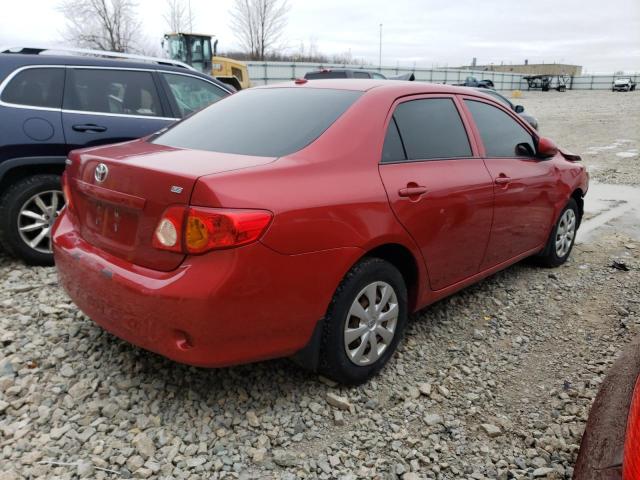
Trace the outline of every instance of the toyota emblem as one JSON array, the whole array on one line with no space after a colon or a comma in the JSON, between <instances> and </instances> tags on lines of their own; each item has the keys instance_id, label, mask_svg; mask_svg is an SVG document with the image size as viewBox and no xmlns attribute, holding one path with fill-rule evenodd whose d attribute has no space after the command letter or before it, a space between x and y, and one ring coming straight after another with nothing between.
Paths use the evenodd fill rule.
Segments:
<instances>
[{"instance_id":1,"label":"toyota emblem","mask_svg":"<svg viewBox=\"0 0 640 480\"><path fill-rule=\"evenodd\" d=\"M103 182L107 177L109 172L108 167L103 163L99 163L95 169L94 174L95 179L99 182Z\"/></svg>"}]
</instances>

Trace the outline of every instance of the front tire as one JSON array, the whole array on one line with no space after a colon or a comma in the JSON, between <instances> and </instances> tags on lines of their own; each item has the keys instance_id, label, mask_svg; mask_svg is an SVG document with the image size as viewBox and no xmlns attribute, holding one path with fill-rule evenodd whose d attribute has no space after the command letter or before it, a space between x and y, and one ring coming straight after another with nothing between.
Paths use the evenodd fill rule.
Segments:
<instances>
[{"instance_id":1,"label":"front tire","mask_svg":"<svg viewBox=\"0 0 640 480\"><path fill-rule=\"evenodd\" d=\"M402 336L407 320L407 310L408 306L406 285L400 272L389 262L376 258L365 258L353 267L347 274L336 291L324 321L320 350L319 373L340 383L348 385L356 385L366 382L382 369L394 352Z\"/></svg>"},{"instance_id":2,"label":"front tire","mask_svg":"<svg viewBox=\"0 0 640 480\"><path fill-rule=\"evenodd\" d=\"M27 177L19 180L12 184L0 197L0 244L7 253L22 260L31 265L53 265L53 256L51 246L51 228L56 218L64 206L64 201L61 189L60 176L52 174L43 174Z\"/></svg>"},{"instance_id":3,"label":"front tire","mask_svg":"<svg viewBox=\"0 0 640 480\"><path fill-rule=\"evenodd\" d=\"M573 247L580 219L578 206L575 200L571 198L561 213L558 220L553 228L547 243L544 249L537 258L537 262L541 265L547 267L557 267L565 263L569 256Z\"/></svg>"}]
</instances>

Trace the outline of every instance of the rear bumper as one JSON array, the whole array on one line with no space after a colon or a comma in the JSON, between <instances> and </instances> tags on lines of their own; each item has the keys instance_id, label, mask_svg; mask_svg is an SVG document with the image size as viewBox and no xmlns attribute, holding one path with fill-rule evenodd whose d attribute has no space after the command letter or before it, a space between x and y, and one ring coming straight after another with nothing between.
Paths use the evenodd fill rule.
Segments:
<instances>
[{"instance_id":1,"label":"rear bumper","mask_svg":"<svg viewBox=\"0 0 640 480\"><path fill-rule=\"evenodd\" d=\"M67 215L63 213L54 227L53 236L55 261L62 286L80 309L103 328L126 341L179 362L198 366L217 367L291 355L302 348L308 341L318 320L324 315L336 287L344 274L362 252L355 248L345 248L292 256L280 254L259 243L235 249L212 252L201 256L188 257L178 269L170 272L161 272L140 267L113 256L89 244L80 237Z\"/></svg>"}]
</instances>

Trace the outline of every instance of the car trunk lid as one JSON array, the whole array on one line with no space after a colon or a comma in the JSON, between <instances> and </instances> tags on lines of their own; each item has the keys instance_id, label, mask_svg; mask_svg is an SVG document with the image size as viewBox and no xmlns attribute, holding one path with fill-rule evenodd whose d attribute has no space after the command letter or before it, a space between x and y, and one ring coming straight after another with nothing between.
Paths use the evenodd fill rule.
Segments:
<instances>
[{"instance_id":1,"label":"car trunk lid","mask_svg":"<svg viewBox=\"0 0 640 480\"><path fill-rule=\"evenodd\" d=\"M176 269L184 259L184 253L164 251L152 247L152 239L157 225L165 209L171 205L188 205L194 185L199 177L223 172L251 167L271 162L274 158L248 156L178 149L139 141L74 152L71 156L71 164L66 171L72 198L72 202L80 233L85 240L115 256L140 266L165 271Z\"/></svg>"}]
</instances>

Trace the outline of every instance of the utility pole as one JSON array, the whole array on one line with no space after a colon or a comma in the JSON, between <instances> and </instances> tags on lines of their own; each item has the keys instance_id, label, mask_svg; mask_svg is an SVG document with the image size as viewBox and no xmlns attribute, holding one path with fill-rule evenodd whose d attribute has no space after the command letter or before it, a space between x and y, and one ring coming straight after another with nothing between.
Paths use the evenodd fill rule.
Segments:
<instances>
[{"instance_id":1,"label":"utility pole","mask_svg":"<svg viewBox=\"0 0 640 480\"><path fill-rule=\"evenodd\" d=\"M379 25L379 70L381 70L382 48L382 29L383 25L381 22Z\"/></svg>"}]
</instances>

